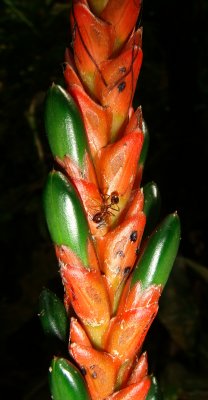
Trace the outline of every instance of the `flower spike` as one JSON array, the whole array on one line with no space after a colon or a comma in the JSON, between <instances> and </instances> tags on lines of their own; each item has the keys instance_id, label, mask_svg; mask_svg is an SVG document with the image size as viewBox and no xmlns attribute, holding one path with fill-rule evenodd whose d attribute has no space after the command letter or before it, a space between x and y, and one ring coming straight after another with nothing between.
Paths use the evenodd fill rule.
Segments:
<instances>
[{"instance_id":1,"label":"flower spike","mask_svg":"<svg viewBox=\"0 0 208 400\"><path fill-rule=\"evenodd\" d=\"M72 0L70 15L72 46L66 49L63 70L67 90L55 84L47 92L45 107L45 125L50 147L59 171L51 171L46 182L43 198L47 225L54 245L64 289L64 305L52 294L45 290L41 297L41 320L45 331L65 341L69 338L67 346L70 358L76 365L62 358L55 357L50 368L50 381L51 393L54 400L159 400L160 393L156 379L149 375L147 355L142 349L146 335L158 311L160 297L169 275L177 253L180 237L180 222L177 213L170 214L158 225L160 202L159 190L154 182L143 185L142 179L149 143L149 133L143 117L141 105L134 111L133 99L143 58L142 43L143 27L135 28L136 20L141 20L142 0Z\"/></svg>"}]
</instances>

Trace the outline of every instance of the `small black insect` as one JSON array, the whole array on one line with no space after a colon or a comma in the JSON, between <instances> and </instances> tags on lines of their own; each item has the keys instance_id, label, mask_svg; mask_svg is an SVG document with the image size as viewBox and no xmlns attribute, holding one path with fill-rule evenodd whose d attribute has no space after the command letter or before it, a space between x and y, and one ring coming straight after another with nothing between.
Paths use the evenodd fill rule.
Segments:
<instances>
[{"instance_id":1,"label":"small black insect","mask_svg":"<svg viewBox=\"0 0 208 400\"><path fill-rule=\"evenodd\" d=\"M137 238L137 231L133 231L130 236L131 243L132 242L136 242Z\"/></svg>"},{"instance_id":2,"label":"small black insect","mask_svg":"<svg viewBox=\"0 0 208 400\"><path fill-rule=\"evenodd\" d=\"M103 220L105 215L103 210L102 212L99 212L94 215L92 219L93 221L94 222L98 224L100 224Z\"/></svg>"},{"instance_id":3,"label":"small black insect","mask_svg":"<svg viewBox=\"0 0 208 400\"><path fill-rule=\"evenodd\" d=\"M135 252L138 257L139 254L139 247L138 247Z\"/></svg>"},{"instance_id":4,"label":"small black insect","mask_svg":"<svg viewBox=\"0 0 208 400\"><path fill-rule=\"evenodd\" d=\"M119 203L119 196L117 191L113 191L110 196L111 205L114 205Z\"/></svg>"},{"instance_id":5,"label":"small black insect","mask_svg":"<svg viewBox=\"0 0 208 400\"><path fill-rule=\"evenodd\" d=\"M118 87L118 91L121 92L125 89L126 85L126 82L124 81L120 83L119 83L117 87Z\"/></svg>"},{"instance_id":6,"label":"small black insect","mask_svg":"<svg viewBox=\"0 0 208 400\"><path fill-rule=\"evenodd\" d=\"M84 377L87 373L86 369L83 367L83 366L79 369L81 370L81 373Z\"/></svg>"},{"instance_id":7,"label":"small black insect","mask_svg":"<svg viewBox=\"0 0 208 400\"><path fill-rule=\"evenodd\" d=\"M130 274L129 273L131 269L131 267L125 267L124 271L124 275Z\"/></svg>"},{"instance_id":8,"label":"small black insect","mask_svg":"<svg viewBox=\"0 0 208 400\"><path fill-rule=\"evenodd\" d=\"M101 204L100 209L94 216L93 215L92 221L99 225L96 227L98 228L104 225L107 221L108 216L113 215L114 215L114 211L118 212L119 210L119 205L118 207L119 199L119 195L117 191L113 191L110 195L103 195L102 193L103 204Z\"/></svg>"},{"instance_id":9,"label":"small black insect","mask_svg":"<svg viewBox=\"0 0 208 400\"><path fill-rule=\"evenodd\" d=\"M120 68L119 66L119 71L123 73L127 72L126 71L126 67L125 66L121 66Z\"/></svg>"}]
</instances>

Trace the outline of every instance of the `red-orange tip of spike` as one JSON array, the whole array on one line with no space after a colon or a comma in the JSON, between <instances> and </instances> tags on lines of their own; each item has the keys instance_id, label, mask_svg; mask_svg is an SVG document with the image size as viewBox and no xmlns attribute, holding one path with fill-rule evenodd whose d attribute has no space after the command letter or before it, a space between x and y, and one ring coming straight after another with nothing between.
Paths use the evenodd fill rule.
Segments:
<instances>
[{"instance_id":1,"label":"red-orange tip of spike","mask_svg":"<svg viewBox=\"0 0 208 400\"><path fill-rule=\"evenodd\" d=\"M115 30L115 34L116 40L114 45L114 49L116 50L121 47L131 33L136 23L141 7L142 1L140 0L109 0L107 5L101 14L101 18L111 23Z\"/></svg>"},{"instance_id":2,"label":"red-orange tip of spike","mask_svg":"<svg viewBox=\"0 0 208 400\"><path fill-rule=\"evenodd\" d=\"M75 63L83 82L85 84L92 95L94 94L94 83L95 75L99 73L99 63L108 58L112 51L113 42L112 37L114 33L110 24L108 24L94 16L87 6L79 2L74 5L71 20L74 35L73 39L73 43Z\"/></svg>"}]
</instances>

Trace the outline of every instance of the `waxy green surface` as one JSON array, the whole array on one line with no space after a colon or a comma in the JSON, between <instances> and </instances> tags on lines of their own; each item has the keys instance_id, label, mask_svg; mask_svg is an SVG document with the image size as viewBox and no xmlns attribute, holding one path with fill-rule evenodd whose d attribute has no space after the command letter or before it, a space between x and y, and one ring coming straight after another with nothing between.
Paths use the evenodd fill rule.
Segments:
<instances>
[{"instance_id":1,"label":"waxy green surface","mask_svg":"<svg viewBox=\"0 0 208 400\"><path fill-rule=\"evenodd\" d=\"M59 337L58 338L63 341L66 341L69 329L68 317L64 306L61 300L57 297L55 293L54 293L48 289L43 289L40 295L39 302L39 315L42 327L46 335Z\"/></svg>"},{"instance_id":2,"label":"waxy green surface","mask_svg":"<svg viewBox=\"0 0 208 400\"><path fill-rule=\"evenodd\" d=\"M52 171L49 175L44 188L43 196L43 200L46 219L49 231L54 244L59 245L66 245L79 256L85 266L88 267L87 240L89 233L88 224L78 195L72 185L61 172Z\"/></svg>"},{"instance_id":3,"label":"waxy green surface","mask_svg":"<svg viewBox=\"0 0 208 400\"><path fill-rule=\"evenodd\" d=\"M146 124L144 120L142 120L142 133L143 131L144 139L142 149L139 160L139 166L144 166L147 156L148 152L150 139L149 136L149 132Z\"/></svg>"},{"instance_id":4,"label":"waxy green surface","mask_svg":"<svg viewBox=\"0 0 208 400\"><path fill-rule=\"evenodd\" d=\"M151 233L155 227L158 221L159 216L161 207L161 198L159 190L155 182L149 182L143 187L144 201L144 206L143 210L146 216L146 224L144 233L144 237L151 234Z\"/></svg>"},{"instance_id":5,"label":"waxy green surface","mask_svg":"<svg viewBox=\"0 0 208 400\"><path fill-rule=\"evenodd\" d=\"M146 400L162 400L162 395L157 381L155 377L153 375L151 378L151 384L148 394L146 398Z\"/></svg>"},{"instance_id":6,"label":"waxy green surface","mask_svg":"<svg viewBox=\"0 0 208 400\"><path fill-rule=\"evenodd\" d=\"M47 94L45 104L45 127L50 147L54 157L58 157L62 160L66 154L79 166L81 170L84 165L84 157L88 147L85 130L80 111L72 97L60 86L53 84Z\"/></svg>"},{"instance_id":7,"label":"waxy green surface","mask_svg":"<svg viewBox=\"0 0 208 400\"><path fill-rule=\"evenodd\" d=\"M180 240L180 221L176 212L167 216L155 230L149 238L148 238L140 256L136 267L132 274L131 287L140 280L143 290L153 284L165 286L167 280L171 271L175 258L177 254Z\"/></svg>"},{"instance_id":8,"label":"waxy green surface","mask_svg":"<svg viewBox=\"0 0 208 400\"><path fill-rule=\"evenodd\" d=\"M63 358L58 358L54 357L54 358L49 369L49 380L51 392L53 400L91 400L87 390L85 382L81 374L77 368L67 360Z\"/></svg>"}]
</instances>

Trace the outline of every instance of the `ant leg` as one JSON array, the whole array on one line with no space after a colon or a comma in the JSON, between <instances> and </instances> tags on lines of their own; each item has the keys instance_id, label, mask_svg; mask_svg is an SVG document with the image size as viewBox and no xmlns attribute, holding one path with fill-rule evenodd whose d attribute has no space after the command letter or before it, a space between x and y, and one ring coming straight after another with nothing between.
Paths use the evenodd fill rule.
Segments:
<instances>
[{"instance_id":1,"label":"ant leg","mask_svg":"<svg viewBox=\"0 0 208 400\"><path fill-rule=\"evenodd\" d=\"M108 210L107 209L106 214L107 214L111 216L115 216L115 214Z\"/></svg>"},{"instance_id":2,"label":"ant leg","mask_svg":"<svg viewBox=\"0 0 208 400\"><path fill-rule=\"evenodd\" d=\"M116 211L118 211L116 212L120 211L120 207L119 206L115 204L116 205L110 206L110 208L111 210Z\"/></svg>"}]
</instances>

